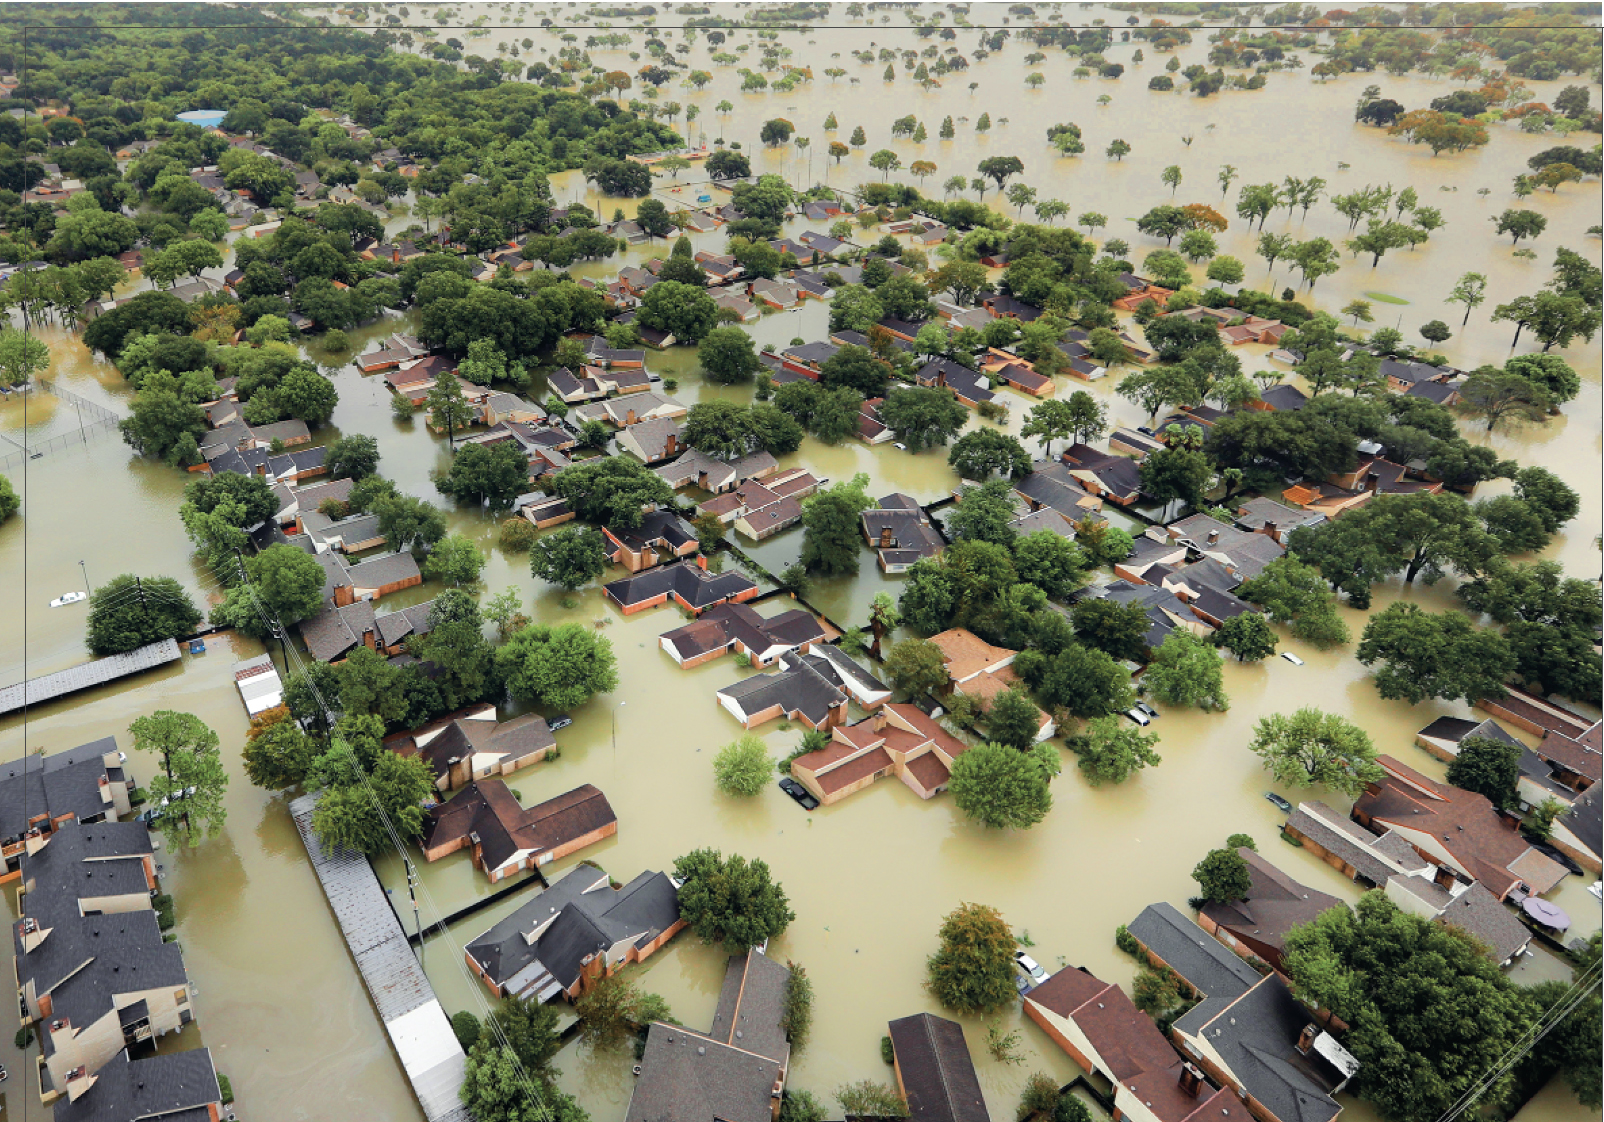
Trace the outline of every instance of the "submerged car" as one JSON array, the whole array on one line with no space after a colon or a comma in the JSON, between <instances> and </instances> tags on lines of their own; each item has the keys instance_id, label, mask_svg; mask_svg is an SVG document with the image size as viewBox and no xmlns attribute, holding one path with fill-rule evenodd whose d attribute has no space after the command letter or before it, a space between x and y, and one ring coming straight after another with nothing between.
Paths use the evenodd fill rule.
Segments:
<instances>
[{"instance_id":1,"label":"submerged car","mask_svg":"<svg viewBox=\"0 0 1604 1122\"><path fill-rule=\"evenodd\" d=\"M1281 658L1296 666L1303 666L1305 661L1291 652L1281 652Z\"/></svg>"},{"instance_id":2,"label":"submerged car","mask_svg":"<svg viewBox=\"0 0 1604 1122\"><path fill-rule=\"evenodd\" d=\"M1151 722L1151 718L1139 708L1135 707L1124 711L1123 715L1141 727L1147 727Z\"/></svg>"},{"instance_id":3,"label":"submerged car","mask_svg":"<svg viewBox=\"0 0 1604 1122\"><path fill-rule=\"evenodd\" d=\"M1014 952L1014 959L1016 966L1029 978L1031 985L1039 985L1048 980L1048 974L1034 959L1021 949Z\"/></svg>"},{"instance_id":4,"label":"submerged car","mask_svg":"<svg viewBox=\"0 0 1604 1122\"><path fill-rule=\"evenodd\" d=\"M791 778L787 777L779 780L778 786L788 795L806 810L812 811L820 805L817 799L802 784Z\"/></svg>"},{"instance_id":5,"label":"submerged car","mask_svg":"<svg viewBox=\"0 0 1604 1122\"><path fill-rule=\"evenodd\" d=\"M570 716L566 714L560 714L552 717L548 720L548 730L552 732L558 731L569 726L573 723Z\"/></svg>"},{"instance_id":6,"label":"submerged car","mask_svg":"<svg viewBox=\"0 0 1604 1122\"><path fill-rule=\"evenodd\" d=\"M1267 792L1264 797L1283 812L1291 812L1293 808L1292 804L1283 797L1274 792Z\"/></svg>"}]
</instances>

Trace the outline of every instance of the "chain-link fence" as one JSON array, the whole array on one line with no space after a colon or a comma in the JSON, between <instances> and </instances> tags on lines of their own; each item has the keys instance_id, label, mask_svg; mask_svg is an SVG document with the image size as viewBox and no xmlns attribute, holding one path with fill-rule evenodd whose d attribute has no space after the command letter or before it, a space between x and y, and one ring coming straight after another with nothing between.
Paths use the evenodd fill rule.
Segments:
<instances>
[{"instance_id":1,"label":"chain-link fence","mask_svg":"<svg viewBox=\"0 0 1604 1122\"><path fill-rule=\"evenodd\" d=\"M50 394L77 412L78 427L72 431L40 440L30 440L24 432L22 442L0 434L9 450L0 457L0 470L8 470L20 465L27 459L36 459L71 446L87 445L91 440L115 431L122 418L110 409L45 380L37 380L32 386L19 391L25 393L40 391Z\"/></svg>"}]
</instances>

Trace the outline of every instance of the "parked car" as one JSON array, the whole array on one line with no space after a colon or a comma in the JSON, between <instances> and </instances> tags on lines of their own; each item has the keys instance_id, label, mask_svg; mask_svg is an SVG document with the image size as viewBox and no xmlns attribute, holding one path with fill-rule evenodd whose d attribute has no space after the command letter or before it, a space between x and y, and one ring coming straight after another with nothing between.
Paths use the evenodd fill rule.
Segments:
<instances>
[{"instance_id":1,"label":"parked car","mask_svg":"<svg viewBox=\"0 0 1604 1122\"><path fill-rule=\"evenodd\" d=\"M898 450L903 451L908 451L907 446L901 442L894 442L893 447Z\"/></svg>"},{"instance_id":2,"label":"parked car","mask_svg":"<svg viewBox=\"0 0 1604 1122\"><path fill-rule=\"evenodd\" d=\"M1292 804L1283 797L1274 792L1267 792L1264 797L1281 811L1290 813L1293 809Z\"/></svg>"},{"instance_id":3,"label":"parked car","mask_svg":"<svg viewBox=\"0 0 1604 1122\"><path fill-rule=\"evenodd\" d=\"M84 601L88 596L85 592L72 591L65 594L51 601L49 606L53 608Z\"/></svg>"},{"instance_id":4,"label":"parked car","mask_svg":"<svg viewBox=\"0 0 1604 1122\"><path fill-rule=\"evenodd\" d=\"M1281 658L1296 666L1303 666L1305 662L1301 658L1289 651L1285 651L1281 653Z\"/></svg>"},{"instance_id":5,"label":"parked car","mask_svg":"<svg viewBox=\"0 0 1604 1122\"><path fill-rule=\"evenodd\" d=\"M566 714L561 714L551 717L548 721L548 730L555 732L570 726L573 722L571 717Z\"/></svg>"},{"instance_id":6,"label":"parked car","mask_svg":"<svg viewBox=\"0 0 1604 1122\"><path fill-rule=\"evenodd\" d=\"M1139 708L1134 707L1125 711L1123 715L1141 727L1147 727L1151 722L1151 718Z\"/></svg>"},{"instance_id":7,"label":"parked car","mask_svg":"<svg viewBox=\"0 0 1604 1122\"><path fill-rule=\"evenodd\" d=\"M806 810L812 811L820 805L818 800L801 784L792 778L786 777L779 780L778 784L781 789Z\"/></svg>"},{"instance_id":8,"label":"parked car","mask_svg":"<svg viewBox=\"0 0 1604 1122\"><path fill-rule=\"evenodd\" d=\"M1157 719L1160 715L1158 711L1148 703L1142 700L1138 700L1133 707L1146 715L1151 719Z\"/></svg>"},{"instance_id":9,"label":"parked car","mask_svg":"<svg viewBox=\"0 0 1604 1122\"><path fill-rule=\"evenodd\" d=\"M1047 972L1030 956L1022 949L1014 951L1014 960L1016 965L1029 979L1032 985L1039 985L1048 980Z\"/></svg>"}]
</instances>

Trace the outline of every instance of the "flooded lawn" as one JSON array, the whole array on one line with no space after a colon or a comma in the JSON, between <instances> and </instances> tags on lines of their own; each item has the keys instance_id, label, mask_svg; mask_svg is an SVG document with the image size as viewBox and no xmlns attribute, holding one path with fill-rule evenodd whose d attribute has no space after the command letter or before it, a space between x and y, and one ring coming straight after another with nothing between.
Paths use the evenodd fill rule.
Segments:
<instances>
[{"instance_id":1,"label":"flooded lawn","mask_svg":"<svg viewBox=\"0 0 1604 1122\"><path fill-rule=\"evenodd\" d=\"M583 707L558 737L561 757L512 777L526 805L588 782L603 789L619 817L618 835L546 870L552 874L588 858L623 881L703 845L767 860L799 917L770 952L806 966L816 991L813 1039L792 1065L791 1085L826 1096L845 1081L890 1078L878 1049L888 1019L936 1007L921 985L941 917L961 900L996 905L1047 968L1081 964L1107 980L1128 984L1135 965L1112 946L1113 930L1156 899L1185 904L1195 861L1233 832L1249 832L1270 860L1307 885L1353 901L1357 887L1277 836L1282 816L1262 796L1273 786L1245 746L1259 717L1312 703L1362 724L1381 749L1438 778L1444 767L1411 744L1418 728L1465 705L1383 702L1350 648L1329 653L1286 642L1307 664L1226 665L1229 713L1165 712L1155 726L1164 763L1119 788L1091 789L1067 757L1048 820L1028 833L990 833L964 820L946 795L924 803L898 782L885 782L809 815L773 786L748 801L715 792L710 758L741 729L715 702L712 691L749 673L726 658L683 672L656 645L682 616L666 608L623 618L593 586L572 599L529 576L526 557L496 549L494 520L478 510L448 510L448 523L488 549L484 589L517 588L537 620L595 623L614 643L622 688ZM1506 186L1532 153L1559 141L1497 126L1487 149L1441 159L1351 122L1353 98L1371 81L1411 108L1456 87L1418 77L1354 76L1319 85L1302 73L1271 74L1267 89L1198 99L1146 91L1162 60L1130 66L1122 82L1073 80L1067 66L1048 65L1042 90L1024 90L1020 40L928 92L844 57L853 48L920 43L895 17L871 28L845 19L782 37L820 78L786 95L740 93L733 69L717 67L706 91L673 93L704 108L697 128L743 143L757 170L807 180L806 155L756 147L761 121L785 114L813 141L812 179L847 188L868 177L862 153L827 164L824 116L836 113L842 140L861 123L870 144L938 164L937 182L989 155L1019 154L1039 194L1110 215L1105 234L1132 241L1136 260L1161 244L1138 235L1130 220L1165 197L1159 169L1180 164L1186 201L1218 202L1215 171L1229 161L1249 183L1320 174L1339 192L1370 183L1412 184L1449 222L1427 247L1388 255L1377 271L1349 258L1317 287L1314 305L1330 311L1369 291L1402 295L1408 305L1377 304L1378 323L1460 322L1444 295L1465 270L1489 274L1488 302L1442 350L1461 368L1506 359L1512 330L1485 322L1489 309L1545 282L1556 246L1598 256L1599 185L1595 180L1524 200L1550 220L1532 263L1492 239L1486 217L1512 203ZM163 1047L211 1046L247 1118L420 1117L279 798L249 786L238 755L247 723L228 668L257 645L223 636L204 657L0 724L0 760L125 733L130 719L161 707L193 711L220 733L231 779L227 828L192 852L160 854L198 998L199 1022ZM0 566L23 591L0 602L0 672L7 683L83 661L84 607L46 608L61 593L122 572L174 575L204 602L217 583L193 558L176 514L187 475L132 456L113 433L6 470L24 496L23 518L0 530ZM1579 577L1599 573L1601 407L1599 345L1564 351L1583 379L1581 396L1545 426L1466 438L1562 474L1582 495L1582 515L1546 551ZM449 463L448 446L417 421L393 421L384 382L344 364L334 371L341 404L318 442L359 431L378 438L383 472L404 490L440 502L429 473ZM929 503L949 493L956 480L940 450L917 455L852 442L829 448L811 439L783 461L836 481L866 472L872 496L901 490ZM1074 1078L1075 1065L1016 1009L995 1020L1023 1032L1025 1064L1001 1065L984 1052L986 1019L962 1019L993 1117L1008 1117L1030 1072ZM710 1021L724 957L684 934L637 972L687 1025ZM523 901L516 895L428 940L425 965L447 1010L478 1009L483 993L461 967L461 946ZM599 1122L621 1122L630 1092L629 1058L564 1050L561 1082ZM63 332L46 330L59 385L122 410L129 396L119 374ZM808 599L840 625L862 624L874 593L900 588L862 551L856 576L813 585ZM427 921L455 912L492 889L462 854L422 868ZM42 395L0 403L0 437L34 442L73 431L76 418L62 401ZM825 336L828 307L813 301L748 326L759 345ZM704 386L687 348L649 358L688 405L707 396L749 401L751 388ZM543 29L499 27L500 7L464 5L463 20L489 12L491 36L468 44L481 54L526 35L553 52L559 41ZM1305 219L1277 210L1265 229L1341 238L1347 224L1324 202ZM1572 876L1554 897L1584 936L1600 926L1600 906ZM1580 1122L1584 1112L1563 1087L1548 1087L1522 1115L1543 1122ZM959 120L954 141L890 142L890 120L914 112L933 136L945 115ZM1141 423L1137 408L1115 395L1118 373L1091 386L1060 378L1059 395L1089 387L1119 424ZM1380 587L1372 611L1404 598L1439 610L1455 603L1450 579L1432 588ZM799 556L800 528L743 549L774 573ZM1234 218L1219 247L1246 263L1250 285L1267 281L1250 233ZM1060 160L1045 146L1046 127L1066 120L1086 130L1088 154ZM575 172L553 177L555 197L632 213L634 201L596 198ZM599 278L667 251L660 242L574 271ZM1565 975L1564 966L1543 950L1516 969L1522 982ZM398 858L376 863L411 931ZM788 754L801 733L773 722L759 730L775 756ZM351 333L353 353L408 323L402 316ZM1122 24L1125 13L1083 4L1075 16ZM597 64L633 70L626 51L594 51ZM1119 164L1099 154L1117 136L1134 148ZM8 1036L0 1033L0 1064L24 1070ZM1006 392L1016 433L1031 400ZM1177 52L1183 65L1205 60L1203 37ZM824 79L826 65L844 65L861 85ZM962 120L989 111L996 126L983 136ZM428 586L385 602L385 610L434 595ZM1373 1111L1349 1097L1347 1118L1374 1122ZM1263 348L1240 349L1247 371L1258 370ZM1544 102L1565 83L1527 82ZM712 108L727 97L738 106L726 122ZM723 246L717 233L694 238L698 249ZM1364 614L1343 608L1357 636ZM1130 45L1108 52L1129 65Z\"/></svg>"}]
</instances>

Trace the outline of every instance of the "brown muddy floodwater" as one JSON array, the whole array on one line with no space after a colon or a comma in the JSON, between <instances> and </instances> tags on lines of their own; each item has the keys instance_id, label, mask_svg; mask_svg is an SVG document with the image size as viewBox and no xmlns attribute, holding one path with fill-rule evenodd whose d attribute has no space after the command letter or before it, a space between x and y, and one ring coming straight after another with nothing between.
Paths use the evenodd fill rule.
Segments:
<instances>
[{"instance_id":1,"label":"brown muddy floodwater","mask_svg":"<svg viewBox=\"0 0 1604 1122\"><path fill-rule=\"evenodd\" d=\"M681 622L675 610L619 617L592 587L572 607L495 546L493 519L462 509L449 522L487 547L486 591L517 587L538 619L595 622L614 642L623 687L583 708L559 738L562 758L513 778L526 803L589 781L604 789L621 820L618 836L582 854L624 880L703 845L767 860L799 916L770 952L806 965L816 990L813 1040L792 1066L792 1085L826 1096L845 1081L889 1078L877 1048L888 1019L935 1007L920 985L941 916L965 899L996 905L1049 969L1073 963L1125 984L1135 967L1112 947L1112 930L1158 899L1184 904L1198 857L1240 830L1293 877L1352 901L1357 888L1277 836L1281 817L1262 796L1272 785L1244 746L1257 718L1311 702L1363 724L1379 747L1436 776L1443 766L1411 746L1417 728L1464 705L1384 703L1349 650L1322 652L1288 642L1307 664L1226 665L1232 708L1222 715L1166 711L1156 725L1164 763L1117 789L1090 789L1071 766L1054 784L1055 807L1043 825L1024 833L985 832L963 820L946 796L926 803L891 781L808 815L774 788L743 802L714 792L710 756L740 731L713 701L713 689L746 674L727 659L682 672L657 648L656 636ZM1134 217L1169 197L1159 171L1178 163L1185 177L1175 201L1218 203L1217 168L1231 162L1245 184L1322 175L1337 193L1375 182L1412 187L1449 222L1427 247L1390 254L1375 271L1349 258L1316 288L1315 306L1332 311L1372 290L1410 301L1374 309L1412 339L1421 322L1462 318L1443 298L1463 271L1489 274L1488 302L1442 350L1461 368L1506 359L1511 330L1486 322L1491 307L1546 282L1554 248L1568 245L1597 260L1600 185L1596 179L1522 202L1550 219L1534 262L1513 257L1486 219L1514 202L1507 186L1531 154L1557 141L1497 125L1485 150L1439 158L1351 122L1353 101L1368 82L1412 108L1454 87L1420 77L1354 76L1321 85L1301 73L1271 74L1266 89L1198 99L1144 89L1162 59L1131 65L1131 43L1107 52L1128 67L1123 81L1075 80L1061 55L1040 66L1047 84L1031 92L1018 40L929 92L848 58L851 48L926 46L903 25L849 21L838 4L830 26L781 32L781 41L820 78L787 94L741 94L734 69L709 66L703 39L688 58L716 75L706 91L664 89L664 97L703 108L695 130L741 142L759 170L807 183L807 156L790 147L754 151L761 121L785 115L812 141L812 180L846 189L869 177L864 153L883 147L939 165L934 184L990 155L1018 154L1040 195L1104 213L1138 259L1160 244L1135 233ZM226 829L194 851L161 855L199 1001L199 1023L163 1047L212 1046L247 1118L420 1117L279 798L249 787L238 754L247 722L228 665L260 648L221 637L203 657L0 724L0 759L120 734L134 717L163 707L194 711L221 734L231 778ZM133 457L113 433L5 470L24 495L23 515L0 531L0 565L14 593L0 600L0 677L16 680L82 661L83 606L47 608L63 592L124 572L173 574L204 600L216 583L193 559L176 515L185 475ZM1545 426L1468 438L1561 474L1583 495L1582 514L1547 550L1577 576L1599 575L1601 399L1598 343L1563 352L1584 380L1581 396ZM379 438L383 472L408 491L438 500L427 477L449 454L420 424L393 421L382 382L318 351L342 393L333 424L319 439L363 431ZM835 480L866 472L875 495L898 489L930 502L955 483L940 451L912 456L885 445L825 447L810 439L787 460ZM640 970L640 980L693 1027L710 1020L723 958L683 935ZM1015 1010L995 1020L1023 1032L1025 1064L1000 1065L984 1053L985 1019L963 1021L993 1117L1007 1117L1031 1071L1072 1078L1075 1065ZM598 1122L622 1120L632 1084L626 1055L561 1054L562 1081ZM425 963L447 1009L482 1009L482 995L460 970L460 946L522 901L514 897L428 941ZM538 19L572 16L574 7L463 5L461 23L483 16L490 36L465 41L478 54L531 37L530 61L563 45ZM62 331L45 331L61 386L122 411L129 397L119 374ZM75 430L74 411L45 395L0 403L0 437L33 443ZM810 599L839 623L861 623L873 593L898 590L864 552L857 577L817 585ZM489 890L460 854L423 870L430 909L447 915ZM688 404L709 395L746 401L751 389L702 386L693 353L679 348L650 360ZM824 337L828 309L815 302L749 326L759 344ZM1341 239L1347 223L1322 204L1305 220L1277 211L1265 228ZM1583 936L1600 926L1599 905L1574 876L1555 895ZM1522 1114L1540 1122L1579 1122L1584 1112L1563 1087L1549 1087ZM1219 249L1245 261L1252 286L1268 280L1250 235L1235 218ZM1400 599L1450 608L1453 581L1430 588L1382 587L1374 611ZM634 202L596 198L572 172L553 178L554 195L611 213ZM1060 160L1045 145L1048 125L1080 123L1089 153ZM749 551L773 572L797 557L801 533L791 530ZM868 148L828 167L822 151L862 124ZM1561 962L1542 951L1516 969L1523 982L1566 975ZM1091 387L1122 424L1140 420L1109 378ZM660 244L575 270L600 277L664 251ZM917 114L932 140L890 141L892 119ZM761 731L776 756L790 751L800 733L771 723ZM352 334L353 353L407 322L393 318ZM1068 18L1123 26L1124 13L1082 4ZM592 52L600 66L636 70L626 50ZM0 1032L0 1063L24 1071L7 1032ZM1118 136L1134 148L1119 164L1099 155ZM1203 36L1178 52L1183 66L1207 57ZM377 863L388 886L404 884L394 856ZM1030 402L1007 393L1015 432ZM862 81L831 83L821 71L835 64ZM386 609L430 597L427 586L385 603ZM1373 1111L1350 1097L1347 1117L1373 1122ZM959 130L952 142L934 139L947 114ZM1564 83L1527 83L1547 103ZM970 54L978 32L960 29L956 46ZM982 111L992 114L990 134L972 131ZM722 244L717 233L694 238L698 249ZM4 1097L30 1095L15 1078ZM724 49L756 39L740 30Z\"/></svg>"}]
</instances>

